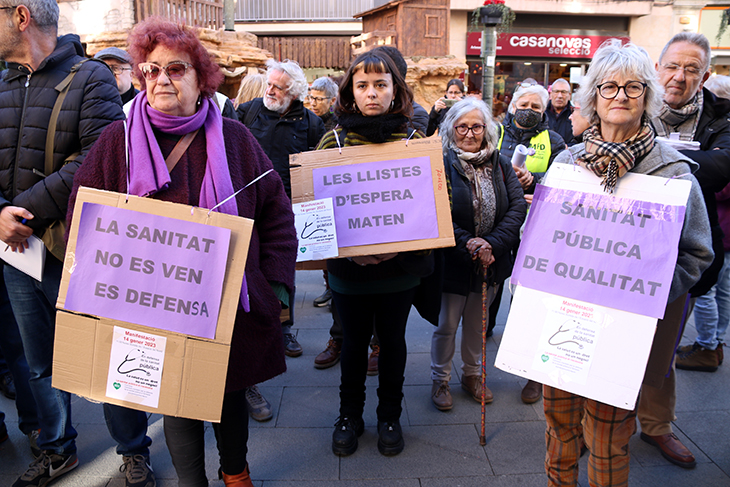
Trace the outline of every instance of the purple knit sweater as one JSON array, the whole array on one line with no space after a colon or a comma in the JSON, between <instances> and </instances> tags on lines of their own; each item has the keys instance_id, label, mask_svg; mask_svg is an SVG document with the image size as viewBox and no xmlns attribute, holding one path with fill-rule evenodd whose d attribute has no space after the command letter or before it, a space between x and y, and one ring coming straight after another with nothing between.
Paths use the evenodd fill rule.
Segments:
<instances>
[{"instance_id":1,"label":"purple knit sweater","mask_svg":"<svg viewBox=\"0 0 730 487\"><path fill-rule=\"evenodd\" d=\"M281 306L269 282L281 283L289 290L293 289L297 241L293 221L291 205L279 176L274 171L239 194L236 199L240 216L255 220L245 271L252 311L246 314L240 307L236 316L228 368L226 392L235 391L267 380L286 371L282 334L279 317ZM122 122L114 122L105 129L76 173L66 221L71 222L78 188L82 186L126 193L124 128ZM223 130L229 168L234 190L241 188L272 166L255 139L243 125L236 121L223 119ZM206 140L202 129L171 173L171 182L168 188L155 194L154 199L198 206L200 190L205 170ZM172 150L177 140L158 133L158 142L165 158Z\"/></svg>"}]
</instances>

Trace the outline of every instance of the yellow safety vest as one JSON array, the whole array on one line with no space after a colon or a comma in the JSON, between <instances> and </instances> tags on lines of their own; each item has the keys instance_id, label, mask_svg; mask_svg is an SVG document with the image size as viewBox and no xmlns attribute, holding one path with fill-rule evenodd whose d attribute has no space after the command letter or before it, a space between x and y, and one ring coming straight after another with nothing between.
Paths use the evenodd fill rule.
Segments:
<instances>
[{"instance_id":1,"label":"yellow safety vest","mask_svg":"<svg viewBox=\"0 0 730 487\"><path fill-rule=\"evenodd\" d=\"M526 157L526 166L527 170L533 173L543 173L547 171L549 162L551 155L551 147L549 131L545 130L530 139L529 147L535 149L535 155ZM500 135L497 148L500 149L503 142L504 134L504 126L499 125Z\"/></svg>"}]
</instances>

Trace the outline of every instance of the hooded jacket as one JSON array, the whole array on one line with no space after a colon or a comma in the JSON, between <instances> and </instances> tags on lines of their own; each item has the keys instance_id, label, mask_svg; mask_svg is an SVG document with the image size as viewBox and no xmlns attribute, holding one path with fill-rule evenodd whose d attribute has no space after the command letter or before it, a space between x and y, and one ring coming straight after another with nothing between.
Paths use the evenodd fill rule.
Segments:
<instances>
[{"instance_id":1,"label":"hooded jacket","mask_svg":"<svg viewBox=\"0 0 730 487\"><path fill-rule=\"evenodd\" d=\"M58 38L55 50L43 61L35 72L31 73L26 66L10 63L0 76L0 208L11 205L25 208L35 216L26 223L38 233L57 220L65 220L66 212L75 172L102 131L110 122L124 118L116 82L111 70L101 62L90 61L81 65L70 86L59 115L54 142L54 172L44 176L46 135L50 115L58 94L55 87L66 78L73 66L83 59L83 49L77 35L69 34ZM67 161L68 156L79 153L74 159Z\"/></svg>"}]
</instances>

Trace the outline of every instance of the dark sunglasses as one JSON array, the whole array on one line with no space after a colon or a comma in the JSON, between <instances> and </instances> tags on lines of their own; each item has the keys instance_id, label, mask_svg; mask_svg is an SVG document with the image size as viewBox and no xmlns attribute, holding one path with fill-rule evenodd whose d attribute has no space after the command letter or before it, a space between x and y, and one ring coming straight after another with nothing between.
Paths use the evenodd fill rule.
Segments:
<instances>
[{"instance_id":1,"label":"dark sunglasses","mask_svg":"<svg viewBox=\"0 0 730 487\"><path fill-rule=\"evenodd\" d=\"M189 63L181 61L176 61L162 67L154 63L140 63L138 66L146 80L153 81L159 77L161 71L164 71L167 77L172 80L178 80L184 77L188 68L193 68L193 65Z\"/></svg>"}]
</instances>

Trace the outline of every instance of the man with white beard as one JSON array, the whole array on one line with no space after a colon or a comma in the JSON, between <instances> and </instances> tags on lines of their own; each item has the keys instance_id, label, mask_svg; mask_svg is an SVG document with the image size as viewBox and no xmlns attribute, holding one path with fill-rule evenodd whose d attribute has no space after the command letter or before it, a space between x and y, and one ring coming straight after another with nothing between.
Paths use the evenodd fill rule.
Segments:
<instances>
[{"instance_id":1,"label":"man with white beard","mask_svg":"<svg viewBox=\"0 0 730 487\"><path fill-rule=\"evenodd\" d=\"M318 116L304 107L303 101L308 91L308 86L305 74L296 62L288 60L280 63L270 58L267 62L267 88L263 98L257 98L239 106L237 110L239 120L248 127L263 149L283 181L287 195L291 198L289 166L289 155L314 149L325 131L324 124Z\"/></svg>"},{"instance_id":2,"label":"man with white beard","mask_svg":"<svg viewBox=\"0 0 730 487\"><path fill-rule=\"evenodd\" d=\"M257 98L238 106L237 111L239 120L249 129L273 164L274 168L282 179L287 194L291 200L291 188L289 166L289 155L314 149L325 132L325 127L319 116L304 107L303 101L308 91L307 77L295 61L286 60L280 63L270 58L267 62L267 88L263 98ZM258 421L267 421L273 417L273 412L270 404L254 385L245 392L252 418ZM289 306L289 317L282 322L282 329L284 337L284 351L287 356L296 357L302 355L303 351L292 330L293 322L293 308ZM290 303L294 302L294 293L287 297ZM281 295L274 289L280 299L287 299Z\"/></svg>"}]
</instances>

